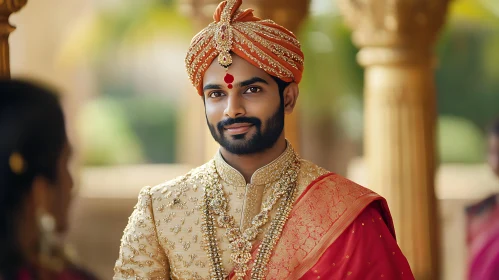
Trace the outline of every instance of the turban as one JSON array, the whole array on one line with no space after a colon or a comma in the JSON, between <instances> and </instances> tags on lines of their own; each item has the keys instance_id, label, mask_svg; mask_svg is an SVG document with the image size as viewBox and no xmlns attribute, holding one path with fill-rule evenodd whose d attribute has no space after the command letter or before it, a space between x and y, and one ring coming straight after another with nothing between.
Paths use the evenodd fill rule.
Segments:
<instances>
[{"instance_id":1,"label":"turban","mask_svg":"<svg viewBox=\"0 0 499 280\"><path fill-rule=\"evenodd\" d=\"M218 63L227 69L232 63L231 53L238 55L253 65L264 70L268 74L287 82L294 82L299 83L302 77L304 57L300 47L300 43L292 32L270 20L263 20L253 15L253 9L240 10L242 0L227 0L220 3L213 16L214 21L192 38L185 61L188 74L192 83L200 95L202 95L202 82L205 71L218 56Z\"/></svg>"}]
</instances>

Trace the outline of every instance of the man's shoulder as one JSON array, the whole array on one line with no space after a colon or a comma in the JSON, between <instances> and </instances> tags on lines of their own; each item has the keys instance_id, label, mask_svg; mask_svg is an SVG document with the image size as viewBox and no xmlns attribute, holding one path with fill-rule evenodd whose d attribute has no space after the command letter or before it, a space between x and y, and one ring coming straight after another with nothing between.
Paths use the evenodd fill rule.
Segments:
<instances>
[{"instance_id":1,"label":"man's shoulder","mask_svg":"<svg viewBox=\"0 0 499 280\"><path fill-rule=\"evenodd\" d=\"M202 179L208 172L210 163L209 162L202 165L191 170L185 174L164 182L151 187L147 187L142 190L142 192L147 191L153 198L158 197L165 197L175 196L186 195L191 192L196 192L204 187L200 184Z\"/></svg>"},{"instance_id":2,"label":"man's shoulder","mask_svg":"<svg viewBox=\"0 0 499 280\"><path fill-rule=\"evenodd\" d=\"M327 185L328 187L341 189L342 191L346 191L350 190L352 191L373 192L372 190L340 175L327 170L308 160L301 159L301 164L300 173L301 177L306 177L309 184L316 183L321 183Z\"/></svg>"},{"instance_id":3,"label":"man's shoulder","mask_svg":"<svg viewBox=\"0 0 499 280\"><path fill-rule=\"evenodd\" d=\"M301 198L304 193L308 193L311 189L313 191L309 194L315 197L316 195L328 197L332 201L334 197L349 198L358 197L370 194L377 195L370 190L342 176L329 171L308 160L301 159L300 165L301 163L298 179L298 194L297 198Z\"/></svg>"},{"instance_id":4,"label":"man's shoulder","mask_svg":"<svg viewBox=\"0 0 499 280\"><path fill-rule=\"evenodd\" d=\"M311 183L321 177L327 174L331 173L331 172L306 159L300 159L300 163L299 182L300 180L302 185L303 184L307 185Z\"/></svg>"},{"instance_id":5,"label":"man's shoulder","mask_svg":"<svg viewBox=\"0 0 499 280\"><path fill-rule=\"evenodd\" d=\"M338 174L331 173L323 180L328 182L330 186L336 188L340 193L352 195L356 193L361 196L361 195L368 194L380 196L372 190L365 186L360 185L360 184Z\"/></svg>"},{"instance_id":6,"label":"man's shoulder","mask_svg":"<svg viewBox=\"0 0 499 280\"><path fill-rule=\"evenodd\" d=\"M322 167L316 164L311 161L304 159L300 159L300 165L301 172L315 173L318 174L326 174L331 172Z\"/></svg>"}]
</instances>

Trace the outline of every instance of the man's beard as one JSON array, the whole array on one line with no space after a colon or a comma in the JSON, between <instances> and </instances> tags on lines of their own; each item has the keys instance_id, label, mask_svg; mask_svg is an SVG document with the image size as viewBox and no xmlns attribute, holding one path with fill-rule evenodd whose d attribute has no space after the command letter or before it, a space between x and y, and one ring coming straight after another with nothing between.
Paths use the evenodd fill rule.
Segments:
<instances>
[{"instance_id":1,"label":"man's beard","mask_svg":"<svg viewBox=\"0 0 499 280\"><path fill-rule=\"evenodd\" d=\"M260 153L274 146L281 134L284 128L284 105L282 101L278 109L265 123L265 130L262 132L262 122L260 119L253 117L242 117L225 119L217 124L216 128L207 121L211 133L213 137L224 149L233 154L240 155L244 155ZM257 131L251 136L247 136L246 134L232 135L227 137L224 135L225 129L223 127L238 123L245 123L253 125Z\"/></svg>"}]
</instances>

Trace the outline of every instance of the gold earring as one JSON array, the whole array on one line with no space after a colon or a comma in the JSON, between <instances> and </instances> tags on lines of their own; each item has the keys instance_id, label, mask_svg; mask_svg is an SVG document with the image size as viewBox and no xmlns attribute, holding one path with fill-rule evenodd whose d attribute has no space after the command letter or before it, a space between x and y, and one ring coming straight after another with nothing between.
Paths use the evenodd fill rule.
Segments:
<instances>
[{"instance_id":1,"label":"gold earring","mask_svg":"<svg viewBox=\"0 0 499 280\"><path fill-rule=\"evenodd\" d=\"M24 159L20 153L16 152L13 152L9 158L9 165L13 173L17 174L15 175L20 175L24 172L25 168L25 163Z\"/></svg>"}]
</instances>

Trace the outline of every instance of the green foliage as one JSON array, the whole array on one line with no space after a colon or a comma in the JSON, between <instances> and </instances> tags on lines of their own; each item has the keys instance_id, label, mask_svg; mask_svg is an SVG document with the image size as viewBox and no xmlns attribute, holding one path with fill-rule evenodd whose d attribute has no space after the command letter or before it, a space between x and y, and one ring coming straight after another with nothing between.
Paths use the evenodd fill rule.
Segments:
<instances>
[{"instance_id":1,"label":"green foliage","mask_svg":"<svg viewBox=\"0 0 499 280\"><path fill-rule=\"evenodd\" d=\"M481 24L487 24L497 22L499 13L499 2L496 0L455 0L450 3L449 12L449 16L450 22L457 19L462 20L469 22L473 22Z\"/></svg>"},{"instance_id":2,"label":"green foliage","mask_svg":"<svg viewBox=\"0 0 499 280\"><path fill-rule=\"evenodd\" d=\"M476 163L484 161L485 143L484 135L480 129L470 121L463 118L447 116L443 116L439 118L438 127L438 146L440 161L446 163Z\"/></svg>"},{"instance_id":3,"label":"green foliage","mask_svg":"<svg viewBox=\"0 0 499 280\"><path fill-rule=\"evenodd\" d=\"M438 49L439 65L436 74L438 109L439 114L459 116L471 121L480 128L484 128L489 121L499 113L499 67L499 25L491 26L470 25L456 22L447 29L441 41Z\"/></svg>"},{"instance_id":4,"label":"green foliage","mask_svg":"<svg viewBox=\"0 0 499 280\"><path fill-rule=\"evenodd\" d=\"M144 157L139 140L135 135L126 118L127 114L125 110L121 107L119 103L112 99L102 98L84 104L79 117L78 128L83 144L83 162L87 165L129 164L143 161Z\"/></svg>"},{"instance_id":5,"label":"green foliage","mask_svg":"<svg viewBox=\"0 0 499 280\"><path fill-rule=\"evenodd\" d=\"M343 102L345 95L351 95L358 99L362 98L363 76L363 69L357 64L355 59L357 51L356 47L352 43L350 38L351 34L344 24L342 17L333 17L329 15L323 15L309 18L302 29L301 36L302 47L305 54L305 70L301 90L303 93L300 98L302 103L302 110L311 118L328 115L336 119L344 106L348 105Z\"/></svg>"},{"instance_id":6,"label":"green foliage","mask_svg":"<svg viewBox=\"0 0 499 280\"><path fill-rule=\"evenodd\" d=\"M176 132L178 117L175 107L167 100L155 98L146 98L138 97L128 98L120 100L121 104L126 111L128 116L127 120L141 144L145 156L148 163L175 163Z\"/></svg>"},{"instance_id":7,"label":"green foliage","mask_svg":"<svg viewBox=\"0 0 499 280\"><path fill-rule=\"evenodd\" d=\"M61 60L67 63L75 63L84 59L93 62L105 61L109 55L124 47L139 47L159 38L163 40L189 40L192 33L190 20L178 13L174 0L145 0L140 2L134 1L128 1L100 11L93 17L81 19L72 29L73 30L64 43L61 49Z\"/></svg>"},{"instance_id":8,"label":"green foliage","mask_svg":"<svg viewBox=\"0 0 499 280\"><path fill-rule=\"evenodd\" d=\"M177 121L176 112L172 105L166 100L137 97L101 97L85 105L80 117L79 128L83 139L84 153L84 164L89 165L103 165L149 163L171 163L175 162L176 125Z\"/></svg>"}]
</instances>

